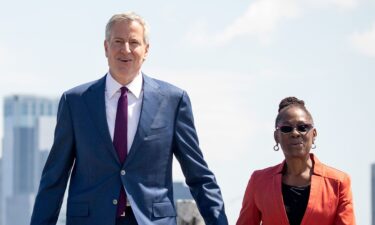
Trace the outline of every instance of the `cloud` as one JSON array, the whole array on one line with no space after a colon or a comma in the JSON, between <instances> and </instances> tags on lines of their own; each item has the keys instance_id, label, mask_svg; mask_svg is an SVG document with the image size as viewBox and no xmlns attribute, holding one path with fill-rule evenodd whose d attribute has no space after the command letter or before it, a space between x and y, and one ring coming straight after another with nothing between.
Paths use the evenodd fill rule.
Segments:
<instances>
[{"instance_id":1,"label":"cloud","mask_svg":"<svg viewBox=\"0 0 375 225\"><path fill-rule=\"evenodd\" d=\"M9 51L4 46L0 44L0 72L4 72L1 70L3 70L5 65L6 65L7 61L6 62L7 57L6 57L9 53Z\"/></svg>"},{"instance_id":2,"label":"cloud","mask_svg":"<svg viewBox=\"0 0 375 225\"><path fill-rule=\"evenodd\" d=\"M331 0L327 2L332 2L333 4L342 8L351 9L356 7L359 3L359 1L357 0Z\"/></svg>"},{"instance_id":3,"label":"cloud","mask_svg":"<svg viewBox=\"0 0 375 225\"><path fill-rule=\"evenodd\" d=\"M192 103L196 124L200 139L202 148L206 149L206 153L213 158L220 161L227 160L228 156L216 153L236 145L238 147L233 151L238 153L246 149L246 143L242 143L241 140L246 140L253 134L254 130L249 128L259 127L263 126L262 122L254 120L255 116L250 116L255 113L248 108L244 107L246 100L238 97L240 95L252 90L252 86L255 85L254 78L246 75L227 71L196 71L192 70L176 71L161 69L153 69L153 71L158 71L154 74L160 74L160 79L170 82L182 88L188 92ZM223 143L217 142L217 140L227 140ZM224 122L220 123L225 117L228 122ZM231 74L230 79L228 79L228 74ZM236 131L234 136L232 131Z\"/></svg>"},{"instance_id":4,"label":"cloud","mask_svg":"<svg viewBox=\"0 0 375 225\"><path fill-rule=\"evenodd\" d=\"M251 3L245 12L222 30L215 33L210 33L209 28L210 26L201 21L195 23L185 37L188 41L194 45L203 46L218 46L223 45L239 37L246 36L255 37L261 44L268 45L273 42L274 32L286 21L296 19L302 17L305 10L320 10L330 8L348 10L356 8L359 4L359 0L277 0L256 0L255 2Z\"/></svg>"},{"instance_id":5,"label":"cloud","mask_svg":"<svg viewBox=\"0 0 375 225\"><path fill-rule=\"evenodd\" d=\"M359 2L359 0L305 0L308 5L320 8L325 8L333 6L338 8L341 9L347 10L356 8L358 6Z\"/></svg>"},{"instance_id":6,"label":"cloud","mask_svg":"<svg viewBox=\"0 0 375 225\"><path fill-rule=\"evenodd\" d=\"M261 40L264 38L269 39L269 34L272 33L280 22L286 19L293 18L297 17L299 13L299 9L297 5L294 0L278 1L280 0L261 0L250 5L248 9L244 15L236 20L233 24L228 27L220 34L216 36L216 40L220 43L226 42L238 36L243 35L252 35L258 36L259 40Z\"/></svg>"},{"instance_id":7,"label":"cloud","mask_svg":"<svg viewBox=\"0 0 375 225\"><path fill-rule=\"evenodd\" d=\"M285 20L298 17L300 14L300 9L296 0L258 0L250 5L244 14L238 18L231 24L222 31L213 35L207 34L205 25L201 23L197 25L189 32L187 36L190 41L195 44L206 44L221 45L241 36L254 36L258 38L260 42L267 44L271 41L271 35L277 28L280 23Z\"/></svg>"},{"instance_id":8,"label":"cloud","mask_svg":"<svg viewBox=\"0 0 375 225\"><path fill-rule=\"evenodd\" d=\"M1 46L0 49L0 62L1 62L5 59L5 55L4 57L5 53L5 51Z\"/></svg>"},{"instance_id":9,"label":"cloud","mask_svg":"<svg viewBox=\"0 0 375 225\"><path fill-rule=\"evenodd\" d=\"M375 57L375 21L374 23L370 29L366 31L362 32L356 32L351 35L350 35L349 39L354 49L359 52L367 56L371 57Z\"/></svg>"},{"instance_id":10,"label":"cloud","mask_svg":"<svg viewBox=\"0 0 375 225\"><path fill-rule=\"evenodd\" d=\"M255 111L249 104L251 97L238 97L241 96L250 96L252 90L256 89L257 83L256 81L257 77L250 74L244 74L233 71L201 70L188 69L180 70L176 70L157 68L152 68L153 73L158 75L158 79L164 80L180 87L187 91L191 100L195 123L200 143L201 148L207 161L211 168L222 168L224 164L238 161L238 156L249 155L249 143L255 143L257 135L269 132L273 127L268 122L261 120ZM174 180L185 180L178 163L173 163L173 169Z\"/></svg>"}]
</instances>

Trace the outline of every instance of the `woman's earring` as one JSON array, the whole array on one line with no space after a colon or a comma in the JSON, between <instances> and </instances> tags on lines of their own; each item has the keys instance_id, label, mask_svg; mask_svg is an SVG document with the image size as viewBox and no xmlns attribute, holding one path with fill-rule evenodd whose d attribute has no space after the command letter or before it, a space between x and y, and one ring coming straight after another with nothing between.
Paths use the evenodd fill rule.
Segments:
<instances>
[{"instance_id":1,"label":"woman's earring","mask_svg":"<svg viewBox=\"0 0 375 225\"><path fill-rule=\"evenodd\" d=\"M315 149L316 149L316 147L315 143L312 143L312 147L310 148Z\"/></svg>"},{"instance_id":2,"label":"woman's earring","mask_svg":"<svg viewBox=\"0 0 375 225\"><path fill-rule=\"evenodd\" d=\"M279 151L279 146L277 142L276 144L273 148L274 151Z\"/></svg>"}]
</instances>

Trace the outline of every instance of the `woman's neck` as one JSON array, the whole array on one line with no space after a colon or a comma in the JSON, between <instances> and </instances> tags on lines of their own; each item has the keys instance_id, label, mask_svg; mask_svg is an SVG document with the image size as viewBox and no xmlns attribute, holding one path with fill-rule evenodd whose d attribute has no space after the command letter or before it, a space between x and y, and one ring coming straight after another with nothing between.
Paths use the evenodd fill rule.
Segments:
<instances>
[{"instance_id":1,"label":"woman's neck","mask_svg":"<svg viewBox=\"0 0 375 225\"><path fill-rule=\"evenodd\" d=\"M286 159L286 163L284 169L282 181L285 184L293 186L304 186L309 185L311 181L311 177L313 169L313 161L312 161L309 156L307 159L296 158Z\"/></svg>"}]
</instances>

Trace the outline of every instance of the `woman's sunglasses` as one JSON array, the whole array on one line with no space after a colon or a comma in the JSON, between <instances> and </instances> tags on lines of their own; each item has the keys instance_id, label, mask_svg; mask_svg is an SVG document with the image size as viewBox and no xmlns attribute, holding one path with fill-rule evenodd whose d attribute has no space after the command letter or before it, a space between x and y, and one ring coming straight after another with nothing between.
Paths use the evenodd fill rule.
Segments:
<instances>
[{"instance_id":1,"label":"woman's sunglasses","mask_svg":"<svg viewBox=\"0 0 375 225\"><path fill-rule=\"evenodd\" d=\"M283 133L288 133L292 132L295 128L298 132L302 133L306 133L312 129L313 127L313 125L309 124L299 124L301 125L294 126L290 126L286 125L275 128L279 130Z\"/></svg>"}]
</instances>

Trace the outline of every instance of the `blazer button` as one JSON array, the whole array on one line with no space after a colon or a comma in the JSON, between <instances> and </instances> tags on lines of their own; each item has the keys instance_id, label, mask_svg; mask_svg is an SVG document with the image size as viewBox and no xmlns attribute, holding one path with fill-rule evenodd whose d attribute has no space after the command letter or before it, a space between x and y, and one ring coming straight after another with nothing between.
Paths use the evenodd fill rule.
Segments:
<instances>
[{"instance_id":1,"label":"blazer button","mask_svg":"<svg viewBox=\"0 0 375 225\"><path fill-rule=\"evenodd\" d=\"M117 205L118 204L118 200L117 199L113 199L113 205Z\"/></svg>"},{"instance_id":2,"label":"blazer button","mask_svg":"<svg viewBox=\"0 0 375 225\"><path fill-rule=\"evenodd\" d=\"M123 177L126 173L125 170L121 170L121 174Z\"/></svg>"}]
</instances>

